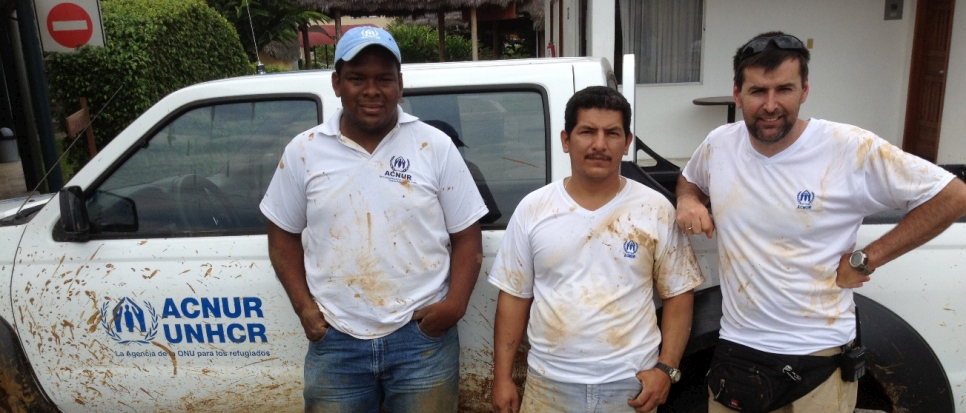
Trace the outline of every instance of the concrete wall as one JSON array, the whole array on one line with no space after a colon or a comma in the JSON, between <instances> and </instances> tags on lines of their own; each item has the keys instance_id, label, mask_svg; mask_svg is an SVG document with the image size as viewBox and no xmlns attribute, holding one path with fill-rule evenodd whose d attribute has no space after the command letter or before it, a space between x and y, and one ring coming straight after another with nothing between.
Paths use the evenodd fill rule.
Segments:
<instances>
[{"instance_id":1,"label":"concrete wall","mask_svg":"<svg viewBox=\"0 0 966 413\"><path fill-rule=\"evenodd\" d=\"M801 112L801 117L812 117L850 123L872 131L893 143L901 145L915 15L915 0L906 0L902 20L884 20L884 0L841 1L835 0L706 0L702 82L693 84L637 86L637 130L640 137L660 154L673 158L688 158L710 130L726 122L726 107L693 106L694 98L732 94L731 59L736 49L756 34L771 30L781 30L813 42L810 70L810 95ZM966 117L963 112L966 105L966 3L956 9L939 158L940 163L966 163ZM589 22L603 22L605 26L588 31L613 33L613 24L606 18L596 16ZM596 11L600 9L595 3L608 4L614 0L591 0L588 9ZM604 49L590 48L589 54L611 58Z\"/></svg>"}]
</instances>

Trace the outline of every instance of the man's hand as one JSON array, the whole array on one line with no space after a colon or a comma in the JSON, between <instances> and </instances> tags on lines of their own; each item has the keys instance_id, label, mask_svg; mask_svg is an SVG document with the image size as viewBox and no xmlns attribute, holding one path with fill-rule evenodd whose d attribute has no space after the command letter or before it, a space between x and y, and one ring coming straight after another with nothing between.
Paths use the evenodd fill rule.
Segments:
<instances>
[{"instance_id":1,"label":"man's hand","mask_svg":"<svg viewBox=\"0 0 966 413\"><path fill-rule=\"evenodd\" d=\"M676 217L678 226L688 235L704 233L710 239L715 228L713 220L707 207L698 200L690 196L683 196L678 198Z\"/></svg>"},{"instance_id":2,"label":"man's hand","mask_svg":"<svg viewBox=\"0 0 966 413\"><path fill-rule=\"evenodd\" d=\"M841 288L857 288L862 287L865 282L869 282L872 278L868 275L864 275L851 266L849 260L852 254L853 253L847 253L842 255L837 271L836 278L836 284Z\"/></svg>"},{"instance_id":3,"label":"man's hand","mask_svg":"<svg viewBox=\"0 0 966 413\"><path fill-rule=\"evenodd\" d=\"M465 313L466 305L462 305L449 298L448 298L415 311L412 318L418 322L420 330L429 337L440 337L456 324L462 317Z\"/></svg>"},{"instance_id":4,"label":"man's hand","mask_svg":"<svg viewBox=\"0 0 966 413\"><path fill-rule=\"evenodd\" d=\"M299 315L300 321L305 332L307 339L314 343L321 340L326 333L329 327L320 309L316 305L308 308L301 314Z\"/></svg>"},{"instance_id":5,"label":"man's hand","mask_svg":"<svg viewBox=\"0 0 966 413\"><path fill-rule=\"evenodd\" d=\"M636 376L643 386L642 391L636 399L629 399L627 404L635 409L635 412L644 413L652 411L660 405L664 404L668 395L671 383L670 377L664 372L656 368L638 372Z\"/></svg>"},{"instance_id":6,"label":"man's hand","mask_svg":"<svg viewBox=\"0 0 966 413\"><path fill-rule=\"evenodd\" d=\"M493 413L520 413L520 399L517 387L511 378L501 378L497 377L494 381L492 395Z\"/></svg>"}]
</instances>

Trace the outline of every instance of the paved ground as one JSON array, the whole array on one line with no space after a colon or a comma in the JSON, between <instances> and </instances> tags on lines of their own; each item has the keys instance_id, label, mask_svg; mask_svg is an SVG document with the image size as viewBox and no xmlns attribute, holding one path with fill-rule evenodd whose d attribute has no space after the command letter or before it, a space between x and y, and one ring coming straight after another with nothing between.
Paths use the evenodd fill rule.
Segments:
<instances>
[{"instance_id":1,"label":"paved ground","mask_svg":"<svg viewBox=\"0 0 966 413\"><path fill-rule=\"evenodd\" d=\"M6 199L27 196L30 192L26 189L21 162L16 160L16 162L0 163L0 199Z\"/></svg>"}]
</instances>

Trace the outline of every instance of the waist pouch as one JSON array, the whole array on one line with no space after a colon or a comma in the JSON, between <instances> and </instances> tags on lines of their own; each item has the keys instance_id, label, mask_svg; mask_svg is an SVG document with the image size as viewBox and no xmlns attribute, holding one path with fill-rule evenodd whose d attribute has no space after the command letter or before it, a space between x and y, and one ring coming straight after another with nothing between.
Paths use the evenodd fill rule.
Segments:
<instances>
[{"instance_id":1,"label":"waist pouch","mask_svg":"<svg viewBox=\"0 0 966 413\"><path fill-rule=\"evenodd\" d=\"M765 352L725 340L720 340L715 351L706 380L714 400L732 410L752 413L767 412L778 409L806 395L828 379L838 367L838 357L783 355Z\"/></svg>"}]
</instances>

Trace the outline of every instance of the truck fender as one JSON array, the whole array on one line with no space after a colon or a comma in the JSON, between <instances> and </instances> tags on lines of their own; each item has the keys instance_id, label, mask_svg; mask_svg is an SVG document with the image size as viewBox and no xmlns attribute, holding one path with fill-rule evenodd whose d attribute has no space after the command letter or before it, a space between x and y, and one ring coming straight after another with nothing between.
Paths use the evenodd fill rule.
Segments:
<instances>
[{"instance_id":1,"label":"truck fender","mask_svg":"<svg viewBox=\"0 0 966 413\"><path fill-rule=\"evenodd\" d=\"M870 397L893 406L889 411L953 413L955 409L952 390L944 368L933 350L921 335L907 322L883 305L869 298L856 293L853 298L859 308L862 339L862 344L867 350L866 362L867 370L865 377L860 380L860 402ZM703 379L710 363L710 357L717 342L720 325L722 299L719 285L695 292L692 331L680 366L685 373L685 385L673 390L668 405L675 405L675 397L681 397L681 406L688 406L708 400ZM670 411L691 411L686 408L678 409L672 407ZM661 315L658 309L658 321Z\"/></svg>"},{"instance_id":2,"label":"truck fender","mask_svg":"<svg viewBox=\"0 0 966 413\"><path fill-rule=\"evenodd\" d=\"M882 387L886 395L895 407L894 411L927 412L955 412L955 407L952 390L944 368L933 350L921 335L908 323L886 307L873 300L856 293L854 300L859 309L862 339L862 343L867 349L867 375L871 375Z\"/></svg>"},{"instance_id":3,"label":"truck fender","mask_svg":"<svg viewBox=\"0 0 966 413\"><path fill-rule=\"evenodd\" d=\"M11 325L4 319L0 317L0 411L7 412L55 412L59 411L42 390L28 361L18 338Z\"/></svg>"}]
</instances>

